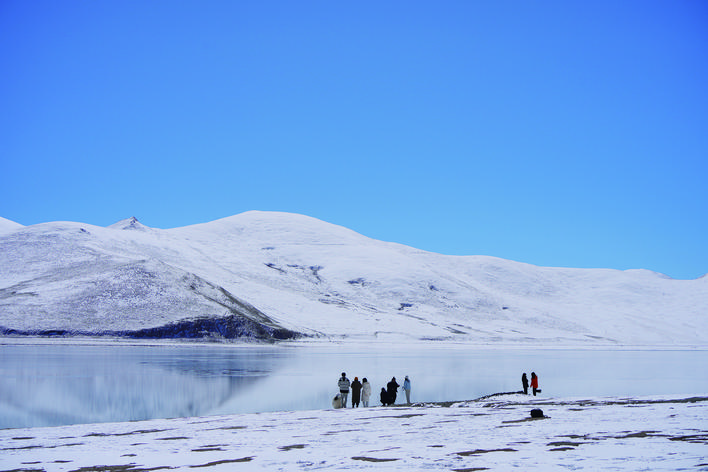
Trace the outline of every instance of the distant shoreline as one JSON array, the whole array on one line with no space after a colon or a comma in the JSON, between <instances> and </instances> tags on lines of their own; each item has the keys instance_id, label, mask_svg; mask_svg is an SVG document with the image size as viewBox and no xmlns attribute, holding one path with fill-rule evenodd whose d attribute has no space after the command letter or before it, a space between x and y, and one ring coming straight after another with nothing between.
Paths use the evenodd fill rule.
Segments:
<instances>
[{"instance_id":1,"label":"distant shoreline","mask_svg":"<svg viewBox=\"0 0 708 472\"><path fill-rule=\"evenodd\" d=\"M330 348L342 346L362 346L384 344L433 348L458 348L504 350L588 350L613 351L617 350L656 351L708 351L708 345L684 344L613 344L571 343L565 344L554 341L532 341L511 343L507 341L499 342L482 342L454 340L388 339L382 340L374 337L367 339L325 338L319 339L313 338L273 342L255 340L221 341L206 339L185 339L175 338L153 339L141 339L111 336L74 336L0 335L0 345L28 345L35 344L103 346L107 345L172 346L201 346L231 348Z\"/></svg>"}]
</instances>

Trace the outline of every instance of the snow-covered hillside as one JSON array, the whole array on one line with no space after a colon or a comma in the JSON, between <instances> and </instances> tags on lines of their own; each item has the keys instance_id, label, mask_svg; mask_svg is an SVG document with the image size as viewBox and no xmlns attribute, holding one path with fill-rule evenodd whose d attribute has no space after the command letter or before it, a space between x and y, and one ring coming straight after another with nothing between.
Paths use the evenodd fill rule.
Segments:
<instances>
[{"instance_id":1,"label":"snow-covered hillside","mask_svg":"<svg viewBox=\"0 0 708 472\"><path fill-rule=\"evenodd\" d=\"M2 217L0 217L0 235L14 231L24 227L20 224L12 221Z\"/></svg>"},{"instance_id":2,"label":"snow-covered hillside","mask_svg":"<svg viewBox=\"0 0 708 472\"><path fill-rule=\"evenodd\" d=\"M448 339L476 342L536 342L648 344L708 344L708 276L693 280L676 280L645 270L568 269L539 267L485 256L447 256L371 239L347 229L301 215L270 212L249 212L204 224L166 230L150 228L131 218L105 228L78 223L58 222L0 230L0 325L6 334L40 332L126 334L141 336L245 336L288 338L295 334L356 339Z\"/></svg>"}]
</instances>

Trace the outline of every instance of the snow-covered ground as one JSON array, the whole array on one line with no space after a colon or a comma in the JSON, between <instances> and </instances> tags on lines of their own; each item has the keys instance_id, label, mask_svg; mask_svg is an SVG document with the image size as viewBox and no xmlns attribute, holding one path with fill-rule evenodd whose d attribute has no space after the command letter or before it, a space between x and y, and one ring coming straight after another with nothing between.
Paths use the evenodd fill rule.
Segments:
<instances>
[{"instance_id":1,"label":"snow-covered ground","mask_svg":"<svg viewBox=\"0 0 708 472\"><path fill-rule=\"evenodd\" d=\"M0 330L19 333L50 331L86 334L158 329L204 318L228 320L218 326L198 325L191 334L218 335L225 324L228 334L240 333L244 320L270 330L283 329L333 339L388 340L392 338L487 343L559 343L574 345L708 345L708 276L693 280L676 280L645 270L572 269L539 267L486 256L447 256L368 238L350 230L301 215L271 212L249 212L203 224L165 230L150 228L130 218L106 228L71 222L56 222L23 227L3 219L0 228Z\"/></svg>"},{"instance_id":2,"label":"snow-covered ground","mask_svg":"<svg viewBox=\"0 0 708 472\"><path fill-rule=\"evenodd\" d=\"M666 396L623 398L536 398L520 395L506 395L461 403L333 410L283 412L116 423L92 424L45 428L0 430L0 470L32 471L71 471L220 470L344 470L348 469L473 471L478 470L606 470L645 471L708 470L708 397ZM545 418L532 419L529 412L534 408L542 408Z\"/></svg>"}]
</instances>

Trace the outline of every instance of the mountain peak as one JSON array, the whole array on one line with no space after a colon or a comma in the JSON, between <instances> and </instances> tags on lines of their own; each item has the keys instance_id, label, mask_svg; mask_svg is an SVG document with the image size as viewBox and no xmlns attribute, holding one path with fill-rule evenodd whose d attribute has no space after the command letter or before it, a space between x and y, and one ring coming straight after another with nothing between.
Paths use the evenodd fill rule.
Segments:
<instances>
[{"instance_id":1,"label":"mountain peak","mask_svg":"<svg viewBox=\"0 0 708 472\"><path fill-rule=\"evenodd\" d=\"M132 230L145 231L149 228L139 222L137 218L133 216L129 218L121 220L107 227L112 229L127 230Z\"/></svg>"}]
</instances>

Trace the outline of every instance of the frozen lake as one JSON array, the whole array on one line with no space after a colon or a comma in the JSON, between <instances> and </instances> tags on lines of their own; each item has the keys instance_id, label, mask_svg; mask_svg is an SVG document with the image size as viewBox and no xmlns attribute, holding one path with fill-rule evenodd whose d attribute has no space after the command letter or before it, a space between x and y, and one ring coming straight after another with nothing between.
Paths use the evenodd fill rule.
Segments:
<instances>
[{"instance_id":1,"label":"frozen lake","mask_svg":"<svg viewBox=\"0 0 708 472\"><path fill-rule=\"evenodd\" d=\"M610 350L491 348L467 347L459 345L357 344L299 346L249 346L190 344L69 343L60 339L57 343L28 343L17 341L0 345L0 428L122 421L221 414L330 408L340 373L344 371L350 379L367 377L373 386L372 405L378 405L378 392L394 375L401 385L406 374L413 382L412 402L468 400L493 393L521 390L521 373L537 372L543 397L614 396L660 394L708 394L708 378L705 374L708 350Z\"/></svg>"}]
</instances>

